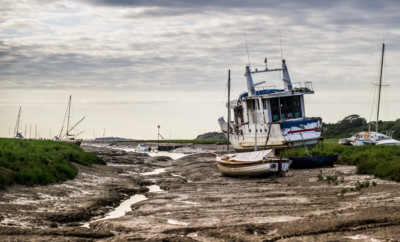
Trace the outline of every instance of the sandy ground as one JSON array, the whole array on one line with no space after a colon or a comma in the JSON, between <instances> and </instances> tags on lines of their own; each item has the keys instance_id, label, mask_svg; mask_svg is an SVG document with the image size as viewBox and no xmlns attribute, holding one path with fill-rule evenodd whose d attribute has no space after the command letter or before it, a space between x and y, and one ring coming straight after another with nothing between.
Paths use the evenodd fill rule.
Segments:
<instances>
[{"instance_id":1,"label":"sandy ground","mask_svg":"<svg viewBox=\"0 0 400 242\"><path fill-rule=\"evenodd\" d=\"M114 149L122 146L110 145L103 148L84 146L85 149L101 157L107 162L107 166L97 165L86 167L77 165L80 171L78 177L74 180L55 185L30 187L18 186L9 187L6 191L0 191L0 241L134 241L138 240L153 241L350 241L398 241L400 237L400 184L373 178L369 176L356 174L356 168L352 166L336 166L332 168L325 168L290 170L286 177L276 177L272 175L259 178L234 178L221 176L215 163L215 157L206 151L220 151L223 147L214 145L199 145L180 148L175 152L192 153L177 160L163 156L151 157L147 154L130 152ZM135 194L143 194L148 199L131 205L132 211L119 218L95 221L114 209L124 200ZM317 179L321 171L323 176L338 176L337 183ZM367 181L371 182L369 187L351 191L357 183ZM165 172L151 175L144 174L164 167ZM158 191L149 191L150 185L157 185L162 189ZM124 148L131 148L137 144L124 143ZM88 221L92 221L87 228L82 226ZM349 188L345 194L341 192L343 188Z\"/></svg>"}]
</instances>

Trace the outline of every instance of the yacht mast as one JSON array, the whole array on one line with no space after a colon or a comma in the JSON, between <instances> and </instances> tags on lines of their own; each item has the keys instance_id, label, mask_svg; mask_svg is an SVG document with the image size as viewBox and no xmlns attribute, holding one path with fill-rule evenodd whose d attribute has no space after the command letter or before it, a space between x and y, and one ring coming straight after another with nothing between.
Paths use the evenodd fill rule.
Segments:
<instances>
[{"instance_id":1,"label":"yacht mast","mask_svg":"<svg viewBox=\"0 0 400 242\"><path fill-rule=\"evenodd\" d=\"M230 68L228 71L228 118L227 133L228 131L227 140L227 153L229 154L230 137L230 128L231 118L230 101L230 80L231 82L230 77Z\"/></svg>"},{"instance_id":2,"label":"yacht mast","mask_svg":"<svg viewBox=\"0 0 400 242\"><path fill-rule=\"evenodd\" d=\"M15 128L14 135L17 135L19 132L19 128L20 118L21 110L21 106L20 106L18 115L16 124Z\"/></svg>"},{"instance_id":3,"label":"yacht mast","mask_svg":"<svg viewBox=\"0 0 400 242\"><path fill-rule=\"evenodd\" d=\"M67 124L67 131L66 135L68 139L70 129L69 128L70 113L71 105L71 94L70 96L68 105L68 109Z\"/></svg>"},{"instance_id":4,"label":"yacht mast","mask_svg":"<svg viewBox=\"0 0 400 242\"><path fill-rule=\"evenodd\" d=\"M378 98L377 111L376 128L376 132L378 132L378 124L379 118L380 102L381 93L382 81L383 67L384 53L385 47L385 43L383 43L382 48L382 55L381 59L380 76L379 87Z\"/></svg>"}]
</instances>

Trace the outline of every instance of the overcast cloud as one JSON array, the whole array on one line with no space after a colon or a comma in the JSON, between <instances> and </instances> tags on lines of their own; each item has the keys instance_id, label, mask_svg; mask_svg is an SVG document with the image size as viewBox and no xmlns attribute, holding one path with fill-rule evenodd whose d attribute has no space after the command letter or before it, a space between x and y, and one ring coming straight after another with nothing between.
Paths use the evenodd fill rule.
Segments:
<instances>
[{"instance_id":1,"label":"overcast cloud","mask_svg":"<svg viewBox=\"0 0 400 242\"><path fill-rule=\"evenodd\" d=\"M263 59L268 56L270 67L279 67L281 59L280 38L282 42L283 56L287 61L293 82L312 81L316 94L306 98L308 116L321 116L325 122L335 122L350 114L357 113L369 119L371 96L371 83L375 82L378 72L382 40L387 44L384 74L385 82L389 82L387 113L381 119L398 119L399 98L395 95L399 92L400 34L400 3L396 1L255 1L183 1L78 0L74 1L14 1L0 0L2 7L0 11L0 136L8 135L9 127L13 130L18 106L23 105L24 123L36 123L44 130L60 126L68 96L72 93L76 111L84 112L88 118L82 128L89 129L109 128L109 135L137 138L153 138L156 125L161 124L175 138L192 138L203 132L218 131L217 118L225 113L224 106L227 70L231 69L234 98L245 89L244 69L248 61L244 34L246 34L252 68L264 68ZM276 85L281 84L277 75L275 80L267 80Z\"/></svg>"}]
</instances>

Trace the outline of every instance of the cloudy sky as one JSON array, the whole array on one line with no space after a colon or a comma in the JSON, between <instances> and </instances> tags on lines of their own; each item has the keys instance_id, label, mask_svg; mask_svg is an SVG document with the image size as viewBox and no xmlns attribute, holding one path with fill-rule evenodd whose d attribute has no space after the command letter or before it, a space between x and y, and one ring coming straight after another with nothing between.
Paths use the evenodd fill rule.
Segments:
<instances>
[{"instance_id":1,"label":"cloudy sky","mask_svg":"<svg viewBox=\"0 0 400 242\"><path fill-rule=\"evenodd\" d=\"M219 0L215 1L155 0L98 0L54 1L0 0L0 136L7 136L14 131L19 107L22 106L20 131L34 137L35 126L39 137L51 137L60 132L69 96L72 95L72 123L85 116L85 120L78 126L83 138L101 137L105 128L105 135L141 139L156 139L158 124L164 137L190 139L204 132L219 131L217 118L225 114L227 69L232 71L232 99L246 89L244 73L248 60L245 37L246 35L251 68L264 68L263 59L268 56L269 67L279 67L282 56L286 59L293 82L312 81L315 94L306 96L306 112L308 116L319 116L329 124L355 113L369 119L374 95L373 85L378 79L382 41L386 43L384 71L385 91L382 120L394 120L400 117L400 2L383 0L327 1L314 0L296 1ZM280 86L280 76L273 74L264 78L268 84Z\"/></svg>"}]
</instances>

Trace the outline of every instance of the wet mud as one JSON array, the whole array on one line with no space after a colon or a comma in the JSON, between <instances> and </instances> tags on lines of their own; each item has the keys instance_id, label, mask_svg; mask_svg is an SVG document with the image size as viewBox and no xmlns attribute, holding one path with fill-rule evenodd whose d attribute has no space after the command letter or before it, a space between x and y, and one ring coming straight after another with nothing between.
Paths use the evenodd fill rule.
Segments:
<instances>
[{"instance_id":1,"label":"wet mud","mask_svg":"<svg viewBox=\"0 0 400 242\"><path fill-rule=\"evenodd\" d=\"M13 186L4 191L0 191L0 241L41 241L45 240L58 241L202 241L397 241L400 237L400 184L382 180L366 175L358 175L354 166L337 166L325 168L290 170L285 178L272 175L255 178L235 178L221 176L216 165L214 156L207 151L220 152L223 147L215 145L198 145L179 148L176 152L187 153L185 157L175 160L165 156L150 156L146 153L126 152L120 148L128 150L136 145L125 142L124 146L108 144L104 147L82 146L88 151L96 154L107 162L107 166L95 165L91 167L79 166L79 174L75 180L48 186L37 186L33 187ZM147 199L131 205L131 210L121 217L110 219L99 220L120 204L135 194L143 194ZM369 185L360 188L360 183ZM87 227L82 226L91 220Z\"/></svg>"}]
</instances>

